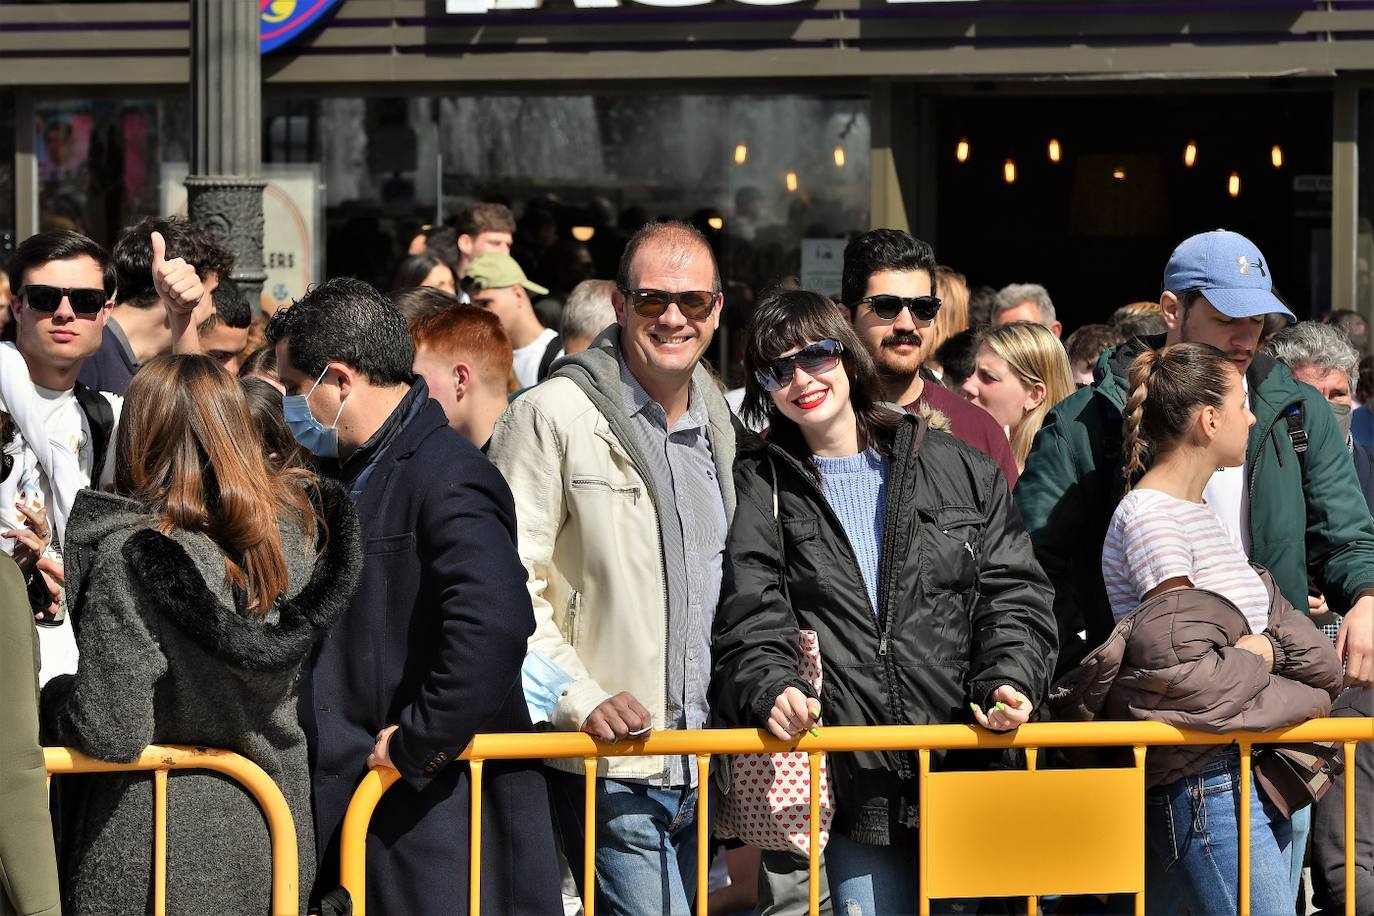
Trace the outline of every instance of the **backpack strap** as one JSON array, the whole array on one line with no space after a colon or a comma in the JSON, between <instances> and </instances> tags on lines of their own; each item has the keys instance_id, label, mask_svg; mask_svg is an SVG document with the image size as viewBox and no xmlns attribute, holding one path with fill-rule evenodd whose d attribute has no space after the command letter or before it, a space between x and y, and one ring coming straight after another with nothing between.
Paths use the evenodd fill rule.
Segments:
<instances>
[{"instance_id":1,"label":"backpack strap","mask_svg":"<svg viewBox=\"0 0 1374 916\"><path fill-rule=\"evenodd\" d=\"M95 488L99 488L109 446L112 440L115 425L112 406L104 396L78 381L74 387L74 393L79 406L86 418L90 430L92 449L92 462L91 485Z\"/></svg>"},{"instance_id":2,"label":"backpack strap","mask_svg":"<svg viewBox=\"0 0 1374 916\"><path fill-rule=\"evenodd\" d=\"M1298 458L1300 467L1305 474L1305 456L1308 449L1309 441L1305 428L1305 406L1301 401L1285 408L1282 413L1294 450Z\"/></svg>"},{"instance_id":3,"label":"backpack strap","mask_svg":"<svg viewBox=\"0 0 1374 916\"><path fill-rule=\"evenodd\" d=\"M561 335L555 335L549 342L539 362L537 373L537 381L544 381L548 376L550 368L557 357L559 352L562 348L562 342Z\"/></svg>"}]
</instances>

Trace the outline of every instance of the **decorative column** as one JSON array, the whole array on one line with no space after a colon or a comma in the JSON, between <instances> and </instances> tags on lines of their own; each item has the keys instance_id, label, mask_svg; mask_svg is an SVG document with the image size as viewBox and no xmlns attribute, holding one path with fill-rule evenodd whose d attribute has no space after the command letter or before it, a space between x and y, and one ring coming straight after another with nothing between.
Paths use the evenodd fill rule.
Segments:
<instances>
[{"instance_id":1,"label":"decorative column","mask_svg":"<svg viewBox=\"0 0 1374 916\"><path fill-rule=\"evenodd\" d=\"M260 177L261 137L260 4L251 0L191 0L191 76L192 112L195 134L187 188L189 218L193 224L208 231L232 252L235 265L231 276L243 290L255 312L259 312L260 292L266 277L263 261L263 192L266 182Z\"/></svg>"}]
</instances>

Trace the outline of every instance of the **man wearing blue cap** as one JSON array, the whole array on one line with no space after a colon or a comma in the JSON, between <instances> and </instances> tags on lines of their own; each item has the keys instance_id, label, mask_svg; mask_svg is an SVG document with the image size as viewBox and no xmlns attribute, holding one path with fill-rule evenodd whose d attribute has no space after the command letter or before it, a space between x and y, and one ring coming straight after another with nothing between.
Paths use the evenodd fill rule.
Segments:
<instances>
[{"instance_id":1,"label":"man wearing blue cap","mask_svg":"<svg viewBox=\"0 0 1374 916\"><path fill-rule=\"evenodd\" d=\"M1065 399L1048 414L1014 493L1040 562L1056 587L1055 608L1060 640L1059 672L1069 671L1106 639L1114 624L1101 573L1100 554L1108 524L1123 490L1121 413L1128 391L1126 377L1132 361L1145 350L1179 342L1210 343L1231 358L1245 377L1250 409L1255 415L1244 467L1218 470L1205 489L1205 500L1240 539L1253 561L1268 568L1285 597L1299 609L1307 609L1309 576L1328 597L1335 595L1352 608L1337 642L1351 683L1374 684L1374 532L1342 434L1318 391L1294 379L1289 369L1259 350L1267 327L1297 320L1273 291L1270 264L1252 242L1235 232L1217 230L1192 236L1177 247L1166 266L1160 303L1168 330L1164 336L1136 338L1101 356L1094 384Z\"/></svg>"}]
</instances>

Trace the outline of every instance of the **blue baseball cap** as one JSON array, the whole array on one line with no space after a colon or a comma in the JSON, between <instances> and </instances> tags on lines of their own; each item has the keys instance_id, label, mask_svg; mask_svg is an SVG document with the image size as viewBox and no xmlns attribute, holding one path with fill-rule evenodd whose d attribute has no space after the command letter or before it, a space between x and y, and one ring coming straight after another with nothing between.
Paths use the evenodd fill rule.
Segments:
<instances>
[{"instance_id":1,"label":"blue baseball cap","mask_svg":"<svg viewBox=\"0 0 1374 916\"><path fill-rule=\"evenodd\" d=\"M1190 290L1200 290L1214 308L1230 318L1246 318L1278 313L1294 323L1298 319L1273 293L1270 267L1255 244L1238 233L1218 229L1192 236L1181 243L1170 256L1163 278L1163 289L1177 294Z\"/></svg>"}]
</instances>

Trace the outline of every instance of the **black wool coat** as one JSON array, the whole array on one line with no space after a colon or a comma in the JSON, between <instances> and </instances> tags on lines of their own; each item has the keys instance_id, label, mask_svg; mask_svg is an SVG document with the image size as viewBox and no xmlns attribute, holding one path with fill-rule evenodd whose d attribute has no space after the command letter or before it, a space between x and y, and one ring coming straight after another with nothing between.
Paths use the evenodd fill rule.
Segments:
<instances>
[{"instance_id":1,"label":"black wool coat","mask_svg":"<svg viewBox=\"0 0 1374 916\"><path fill-rule=\"evenodd\" d=\"M1056 649L1051 587L1035 558L1003 474L987 456L942 431L927 428L924 416L904 415L895 434L880 543L879 613L875 615L855 554L841 524L809 470L776 444L742 444L734 467L738 503L727 546L727 564L713 634L712 712L725 725L763 727L777 696L789 685L813 696L810 684L798 677L800 629L816 630L823 663L822 720L838 726L972 723L969 702L988 706L991 693L1004 684L1014 686L1039 707L1047 692ZM882 846L914 844L916 786L914 756L908 753L864 752L828 756L836 798L834 829L859 842ZM935 753L936 767L965 768L993 764L990 757ZM778 487L778 515L773 508L774 479Z\"/></svg>"},{"instance_id":2,"label":"black wool coat","mask_svg":"<svg viewBox=\"0 0 1374 916\"><path fill-rule=\"evenodd\" d=\"M343 817L379 730L398 723L388 749L403 778L384 795L371 821L367 854L368 913L417 915L468 913L470 786L468 765L456 759L477 732L529 732L531 725L520 684L520 669L534 622L524 569L517 554L514 503L507 485L485 456L448 426L443 410L417 383L391 420L400 426L364 475L350 474L364 535L364 569L356 601L313 654L302 691L300 712L311 747L314 816L321 859L315 897L338 886L339 843ZM488 764L483 771L483 913L562 913L547 790L538 760Z\"/></svg>"}]
</instances>

